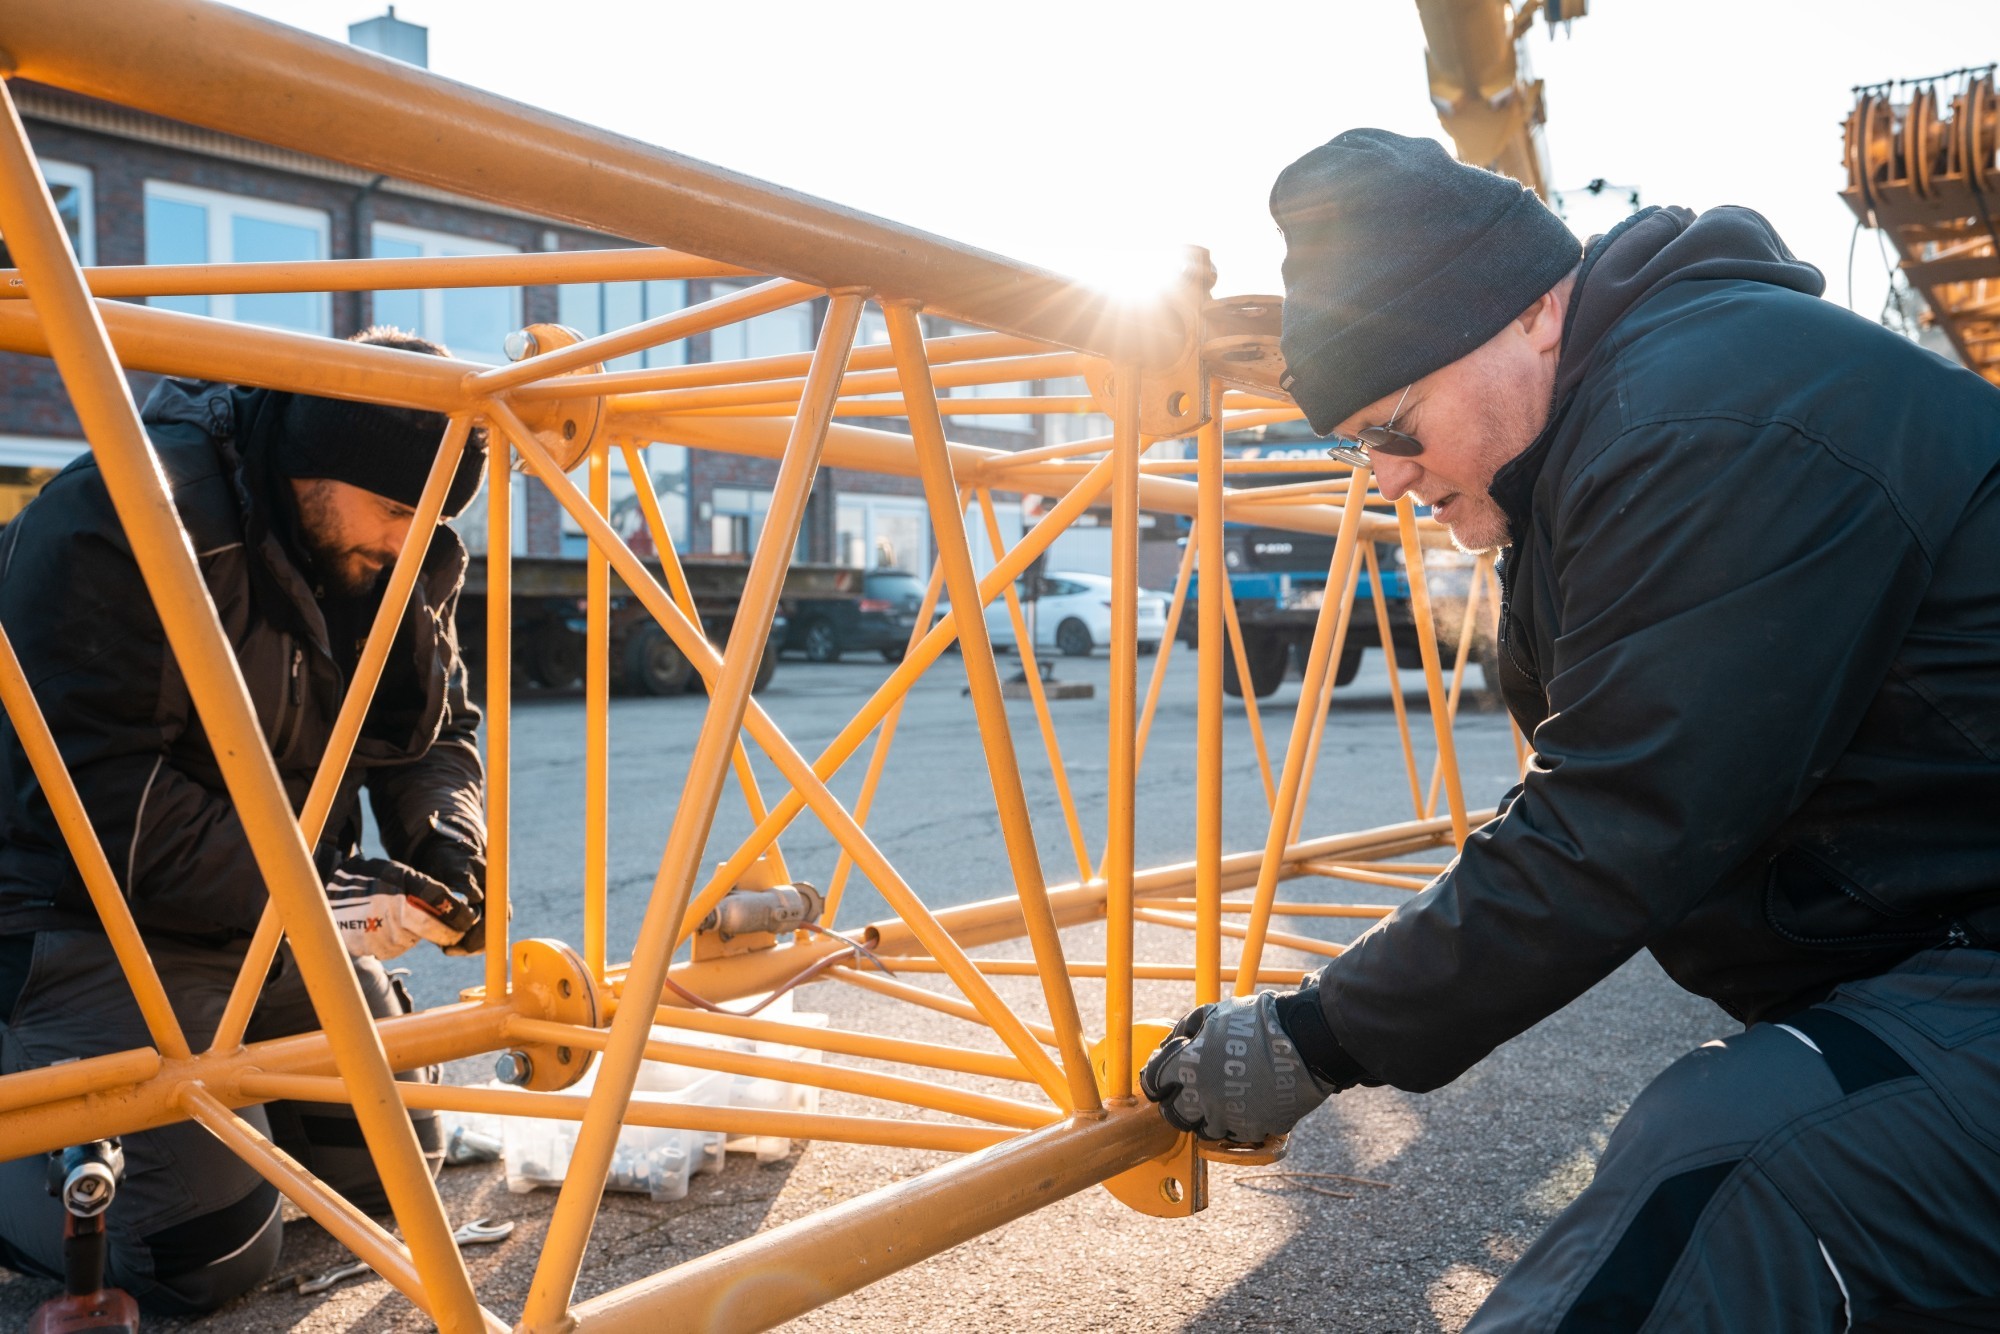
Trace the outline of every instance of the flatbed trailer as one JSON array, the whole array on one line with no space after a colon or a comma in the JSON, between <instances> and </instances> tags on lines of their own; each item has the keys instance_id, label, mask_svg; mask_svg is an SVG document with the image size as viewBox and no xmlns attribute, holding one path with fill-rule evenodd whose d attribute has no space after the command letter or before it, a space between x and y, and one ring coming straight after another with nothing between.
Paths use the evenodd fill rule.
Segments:
<instances>
[{"instance_id":1,"label":"flatbed trailer","mask_svg":"<svg viewBox=\"0 0 2000 1334\"><path fill-rule=\"evenodd\" d=\"M517 556L510 562L515 664L528 684L561 689L580 684L587 666L588 561L574 558ZM613 570L610 579L609 658L613 690L634 694L674 695L696 687L695 668ZM680 558L680 566L704 632L719 651L726 643L742 598L749 566L747 557L694 556ZM829 564L794 563L787 571L776 617L753 686L760 691L772 679L788 619L797 599L854 599L860 597L861 570ZM461 639L475 680L483 678L488 574L486 561L474 560L468 570L458 618ZM664 565L656 558L645 563L655 578L667 583Z\"/></svg>"}]
</instances>

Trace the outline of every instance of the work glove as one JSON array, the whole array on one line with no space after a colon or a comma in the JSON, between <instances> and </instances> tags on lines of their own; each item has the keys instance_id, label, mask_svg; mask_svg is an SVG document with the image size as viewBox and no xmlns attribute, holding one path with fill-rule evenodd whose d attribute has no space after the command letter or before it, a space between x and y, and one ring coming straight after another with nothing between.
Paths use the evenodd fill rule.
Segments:
<instances>
[{"instance_id":1,"label":"work glove","mask_svg":"<svg viewBox=\"0 0 2000 1334\"><path fill-rule=\"evenodd\" d=\"M472 910L475 919L459 941L444 948L450 955L474 955L484 949L484 910L486 870L483 835L453 817L432 817L431 831L409 857L409 865L446 887Z\"/></svg>"},{"instance_id":2,"label":"work glove","mask_svg":"<svg viewBox=\"0 0 2000 1334\"><path fill-rule=\"evenodd\" d=\"M1140 1076L1141 1088L1173 1125L1204 1140L1256 1145L1288 1131L1337 1089L1313 1076L1279 1021L1275 996L1268 992L1200 1006L1181 1020L1147 1062Z\"/></svg>"},{"instance_id":3,"label":"work glove","mask_svg":"<svg viewBox=\"0 0 2000 1334\"><path fill-rule=\"evenodd\" d=\"M396 958L422 939L448 948L459 944L479 922L478 910L434 878L401 863L379 858L353 857L339 865L326 887L335 922L348 953L353 957L371 956L382 960Z\"/></svg>"}]
</instances>

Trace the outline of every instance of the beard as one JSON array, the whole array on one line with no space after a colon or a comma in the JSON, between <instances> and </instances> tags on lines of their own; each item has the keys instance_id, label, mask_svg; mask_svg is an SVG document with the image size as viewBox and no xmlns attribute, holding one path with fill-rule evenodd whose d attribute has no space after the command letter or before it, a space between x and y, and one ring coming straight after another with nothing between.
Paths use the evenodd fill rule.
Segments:
<instances>
[{"instance_id":1,"label":"beard","mask_svg":"<svg viewBox=\"0 0 2000 1334\"><path fill-rule=\"evenodd\" d=\"M341 534L341 518L326 487L311 484L298 493L299 537L317 581L329 594L346 598L359 598L378 590L388 568L378 553L349 542Z\"/></svg>"}]
</instances>

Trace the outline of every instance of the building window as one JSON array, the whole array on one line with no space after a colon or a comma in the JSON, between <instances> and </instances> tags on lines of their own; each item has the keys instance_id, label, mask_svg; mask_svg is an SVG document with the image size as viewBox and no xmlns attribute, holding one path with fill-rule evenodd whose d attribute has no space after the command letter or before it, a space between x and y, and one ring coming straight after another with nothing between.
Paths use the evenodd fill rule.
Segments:
<instances>
[{"instance_id":1,"label":"building window","mask_svg":"<svg viewBox=\"0 0 2000 1334\"><path fill-rule=\"evenodd\" d=\"M73 164L43 159L40 165L71 247L72 253L80 264L87 266L95 263L93 181L90 169ZM4 241L0 238L0 267L13 268L16 264Z\"/></svg>"},{"instance_id":2,"label":"building window","mask_svg":"<svg viewBox=\"0 0 2000 1334\"><path fill-rule=\"evenodd\" d=\"M748 555L753 551L762 531L770 503L770 492L761 488L715 487L708 503L710 552L719 555Z\"/></svg>"},{"instance_id":3,"label":"building window","mask_svg":"<svg viewBox=\"0 0 2000 1334\"><path fill-rule=\"evenodd\" d=\"M145 248L147 264L190 264L310 261L326 259L329 249L329 220L326 212L156 181L145 184ZM331 333L330 302L325 292L149 297L153 306L234 321L322 335Z\"/></svg>"},{"instance_id":4,"label":"building window","mask_svg":"<svg viewBox=\"0 0 2000 1334\"><path fill-rule=\"evenodd\" d=\"M656 443L639 450L676 550L686 552L688 544L688 450L684 446ZM609 450L609 524L637 555L649 559L659 555L622 448ZM583 529L565 509L561 519L562 549L564 556L579 557L588 554L589 544ZM588 463L569 474L579 490L588 493Z\"/></svg>"},{"instance_id":5,"label":"building window","mask_svg":"<svg viewBox=\"0 0 2000 1334\"><path fill-rule=\"evenodd\" d=\"M1113 423L1107 414L1094 412L1079 414L1048 414L1047 419L1048 444L1064 444L1081 440L1108 438L1113 433ZM1080 376L1047 381L1043 387L1049 395L1069 397L1088 396L1090 391L1084 378Z\"/></svg>"},{"instance_id":6,"label":"building window","mask_svg":"<svg viewBox=\"0 0 2000 1334\"><path fill-rule=\"evenodd\" d=\"M392 325L444 345L455 357L491 363L505 361L504 338L522 325L520 287L491 287L384 291L373 293L374 323ZM518 253L519 248L392 224L375 223L371 235L372 254L378 258L425 258Z\"/></svg>"},{"instance_id":7,"label":"building window","mask_svg":"<svg viewBox=\"0 0 2000 1334\"><path fill-rule=\"evenodd\" d=\"M870 570L898 569L920 577L928 577L930 560L928 511L923 501L912 498L878 496L850 491L841 495L836 511L836 562L842 565Z\"/></svg>"},{"instance_id":8,"label":"building window","mask_svg":"<svg viewBox=\"0 0 2000 1334\"><path fill-rule=\"evenodd\" d=\"M652 280L646 281L562 285L559 289L558 321L589 338L612 332L679 310L688 304L685 280ZM607 370L620 370L683 365L686 361L686 341L682 339L623 356L607 363Z\"/></svg>"},{"instance_id":9,"label":"building window","mask_svg":"<svg viewBox=\"0 0 2000 1334\"><path fill-rule=\"evenodd\" d=\"M946 398L1021 398L1034 394L1032 385L1021 382L970 385L951 388L943 391ZM957 419L969 426L990 430L1029 433L1035 430L1033 416L1023 413L1011 413L961 417ZM987 331L971 326L955 325L949 330L952 335L980 334Z\"/></svg>"},{"instance_id":10,"label":"building window","mask_svg":"<svg viewBox=\"0 0 2000 1334\"><path fill-rule=\"evenodd\" d=\"M809 302L801 303L713 330L710 334L710 360L720 362L799 353L812 350L814 343L813 309ZM711 299L729 294L754 284L717 282L711 284Z\"/></svg>"}]
</instances>

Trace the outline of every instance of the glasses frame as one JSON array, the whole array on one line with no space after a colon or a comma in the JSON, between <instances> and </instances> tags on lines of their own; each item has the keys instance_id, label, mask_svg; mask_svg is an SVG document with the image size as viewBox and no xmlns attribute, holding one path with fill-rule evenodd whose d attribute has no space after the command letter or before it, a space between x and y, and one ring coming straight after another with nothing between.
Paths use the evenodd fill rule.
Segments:
<instances>
[{"instance_id":1,"label":"glasses frame","mask_svg":"<svg viewBox=\"0 0 2000 1334\"><path fill-rule=\"evenodd\" d=\"M1372 468L1371 454L1376 452L1393 457L1414 457L1422 454L1424 447L1412 434L1394 429L1394 423L1399 419L1408 396L1414 385L1413 381L1401 394L1387 424L1362 429L1350 437L1337 437L1327 450L1328 456L1358 468Z\"/></svg>"}]
</instances>

